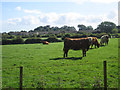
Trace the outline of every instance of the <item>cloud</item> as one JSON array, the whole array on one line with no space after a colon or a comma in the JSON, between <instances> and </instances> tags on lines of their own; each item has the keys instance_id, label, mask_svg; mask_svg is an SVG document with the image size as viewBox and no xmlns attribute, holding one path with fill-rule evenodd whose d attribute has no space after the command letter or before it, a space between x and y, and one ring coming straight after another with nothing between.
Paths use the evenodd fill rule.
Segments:
<instances>
[{"instance_id":1,"label":"cloud","mask_svg":"<svg viewBox=\"0 0 120 90\"><path fill-rule=\"evenodd\" d=\"M22 21L22 19L20 18L10 18L12 19L8 19L7 22L7 23L16 25L18 23Z\"/></svg>"},{"instance_id":2,"label":"cloud","mask_svg":"<svg viewBox=\"0 0 120 90\"><path fill-rule=\"evenodd\" d=\"M78 4L82 4L90 1L91 0L67 0L65 1L72 2Z\"/></svg>"},{"instance_id":3,"label":"cloud","mask_svg":"<svg viewBox=\"0 0 120 90\"><path fill-rule=\"evenodd\" d=\"M106 3L104 4L115 3L113 2L117 3L119 1L117 0L67 0L65 1L72 2L78 4L82 4L87 2L98 3Z\"/></svg>"},{"instance_id":4,"label":"cloud","mask_svg":"<svg viewBox=\"0 0 120 90\"><path fill-rule=\"evenodd\" d=\"M38 10L29 10L25 9L23 10L25 13L34 14L39 14L42 13Z\"/></svg>"},{"instance_id":5,"label":"cloud","mask_svg":"<svg viewBox=\"0 0 120 90\"><path fill-rule=\"evenodd\" d=\"M19 6L15 8L17 11L21 11L23 9Z\"/></svg>"},{"instance_id":6,"label":"cloud","mask_svg":"<svg viewBox=\"0 0 120 90\"><path fill-rule=\"evenodd\" d=\"M22 19L22 23L24 23L26 25L31 25L40 24L40 22L39 18L35 16L30 15L28 16L24 16Z\"/></svg>"},{"instance_id":7,"label":"cloud","mask_svg":"<svg viewBox=\"0 0 120 90\"><path fill-rule=\"evenodd\" d=\"M90 0L91 2L100 3L104 3L108 4L111 3L118 2L118 0Z\"/></svg>"},{"instance_id":8,"label":"cloud","mask_svg":"<svg viewBox=\"0 0 120 90\"><path fill-rule=\"evenodd\" d=\"M8 19L7 23L9 23L9 24L18 26L21 25L21 27L24 26L28 27L35 26L40 26L45 25L56 26L60 27L58 26L68 25L73 26L77 28L78 23L79 24L83 24L87 26L91 25L92 26L94 27L92 28L96 28L98 24L99 25L101 22L106 21L110 21L116 23L118 22L116 22L117 20L117 12L116 10L112 10L112 11L106 14L96 15L83 15L80 13L71 12L63 13L50 12L46 13L42 12L39 10L32 10L22 9L24 13L26 13L30 14L22 17L16 18L12 18Z\"/></svg>"},{"instance_id":9,"label":"cloud","mask_svg":"<svg viewBox=\"0 0 120 90\"><path fill-rule=\"evenodd\" d=\"M112 3L120 1L118 0L25 0L27 1L23 0L1 0L1 2L71 2L75 3L80 4L88 2L92 2L101 3L107 3L105 4L109 3Z\"/></svg>"}]
</instances>

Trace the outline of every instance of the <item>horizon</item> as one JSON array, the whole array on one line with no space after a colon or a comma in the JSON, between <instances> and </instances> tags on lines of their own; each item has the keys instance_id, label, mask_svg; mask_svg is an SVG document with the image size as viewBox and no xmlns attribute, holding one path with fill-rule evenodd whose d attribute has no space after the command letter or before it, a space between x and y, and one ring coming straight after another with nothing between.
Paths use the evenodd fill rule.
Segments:
<instances>
[{"instance_id":1,"label":"horizon","mask_svg":"<svg viewBox=\"0 0 120 90\"><path fill-rule=\"evenodd\" d=\"M77 25L82 24L86 26L92 26L94 30L96 27L97 29L97 24L98 26L101 22L108 21L115 23L117 26L118 24L118 4L117 0L111 0L107 2L106 2L102 0L97 2L93 0L82 0L82 2L78 0L72 1L74 0L64 1L59 1L57 2L53 0L49 1L45 0L44 2L41 1L39 2L35 0L34 1L26 2L3 2L1 3L2 11L2 17L1 19L2 23L1 28L2 26L2 30L0 30L0 32L20 31L22 30L25 31L34 30L36 27L50 25L50 27L56 27L54 26L61 27L65 25L68 26L74 26L78 31L78 29Z\"/></svg>"}]
</instances>

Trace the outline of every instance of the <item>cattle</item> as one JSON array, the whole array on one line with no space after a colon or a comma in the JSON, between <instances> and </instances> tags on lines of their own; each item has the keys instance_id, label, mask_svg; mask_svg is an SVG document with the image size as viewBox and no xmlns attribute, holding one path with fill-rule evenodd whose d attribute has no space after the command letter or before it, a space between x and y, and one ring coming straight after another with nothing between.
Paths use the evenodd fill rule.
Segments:
<instances>
[{"instance_id":1,"label":"cattle","mask_svg":"<svg viewBox=\"0 0 120 90\"><path fill-rule=\"evenodd\" d=\"M42 43L48 45L49 43L50 42L44 41L42 41Z\"/></svg>"},{"instance_id":2,"label":"cattle","mask_svg":"<svg viewBox=\"0 0 120 90\"><path fill-rule=\"evenodd\" d=\"M63 47L64 54L64 58L67 57L68 52L70 49L75 50L82 50L83 56L83 57L86 56L86 51L88 51L90 43L89 45L89 39L87 38L73 38L75 39L69 38L65 38L64 41L64 49Z\"/></svg>"},{"instance_id":3,"label":"cattle","mask_svg":"<svg viewBox=\"0 0 120 90\"><path fill-rule=\"evenodd\" d=\"M94 44L96 49L96 45L99 49L100 44L97 38L98 37L88 37L91 47L92 48Z\"/></svg>"},{"instance_id":4,"label":"cattle","mask_svg":"<svg viewBox=\"0 0 120 90\"><path fill-rule=\"evenodd\" d=\"M108 45L109 40L109 36L107 35L103 35L101 38L100 45L103 45L105 42L105 45Z\"/></svg>"}]
</instances>

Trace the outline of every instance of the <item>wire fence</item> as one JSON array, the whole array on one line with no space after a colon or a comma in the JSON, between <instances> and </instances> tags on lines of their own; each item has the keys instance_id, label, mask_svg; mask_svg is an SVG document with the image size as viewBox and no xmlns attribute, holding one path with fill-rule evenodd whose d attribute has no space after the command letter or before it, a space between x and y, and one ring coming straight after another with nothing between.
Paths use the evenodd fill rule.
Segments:
<instances>
[{"instance_id":1,"label":"wire fence","mask_svg":"<svg viewBox=\"0 0 120 90\"><path fill-rule=\"evenodd\" d=\"M18 67L8 68L10 67L6 68L2 68L2 71L5 72L6 70L10 70L10 72L7 72L8 75L4 75L1 77L3 81L5 81L2 83L5 84L9 82L10 87L13 88L11 87L16 87L21 89L25 87L27 87L27 85L24 84L27 83L29 87L29 84L31 84L33 88L37 84L38 87L40 88L44 88L46 86L50 87L55 86L59 87L57 88L62 88L67 81L67 85L68 84L72 84L70 85L74 84L79 83L82 85L79 87L84 88L84 83L86 80L86 79L91 77L79 77L86 74L92 74L90 73L96 74L96 75L91 78L93 79L95 80L95 83L92 83L90 84L94 86L92 87L101 87L99 84L102 82L103 82L105 83L101 86L105 88L107 88L107 69L108 71L106 63L106 60L105 62L104 60L104 62L100 64L104 67L100 69L99 68L97 69L82 70L82 71L77 72L76 71L74 75L69 72L65 71L67 72L62 73L58 72L58 71L54 73L50 72L47 73L49 74L43 75L43 74L39 68L38 72L40 73L34 73L34 69L37 69L33 67L25 68L27 67ZM68 75L70 75L73 76L70 78L76 78L80 80L76 82L74 81L76 80L72 79L69 81L68 82L67 79L66 79ZM87 64L91 65L97 64L99 63L90 63L82 64L82 63L78 65L89 65ZM67 65L66 63L66 67L76 66L77 68L76 64ZM115 63L118 61L110 61L108 62L107 63ZM10 74L12 73L12 76L7 76ZM29 69L30 73L26 72L29 71L26 69ZM6 81L3 80L6 80L7 77L8 79L8 81ZM38 82L36 84L34 83L32 82L36 82L36 81ZM102 74L102 76L99 76L99 74ZM54 78L54 82L53 80ZM79 68L78 69L79 71Z\"/></svg>"}]
</instances>

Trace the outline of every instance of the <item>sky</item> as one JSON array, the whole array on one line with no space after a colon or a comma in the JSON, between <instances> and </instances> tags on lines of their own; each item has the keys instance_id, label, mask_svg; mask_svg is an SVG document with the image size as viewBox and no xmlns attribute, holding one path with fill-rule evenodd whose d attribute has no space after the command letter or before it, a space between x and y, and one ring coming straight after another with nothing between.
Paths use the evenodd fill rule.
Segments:
<instances>
[{"instance_id":1,"label":"sky","mask_svg":"<svg viewBox=\"0 0 120 90\"><path fill-rule=\"evenodd\" d=\"M0 28L1 28L0 32L4 32L17 31L26 30L24 31L34 30L36 27L49 25L52 27L56 27L54 26L60 27L65 25L70 26L74 26L78 31L78 27L76 27L80 24L82 24L86 26L90 26L90 25L95 29L101 22L108 21L115 23L117 26L118 24L118 0L65 0L67 1L63 0L28 0L30 1L20 0L17 1L13 0L1 0L0 5L1 9L0 22Z\"/></svg>"}]
</instances>

